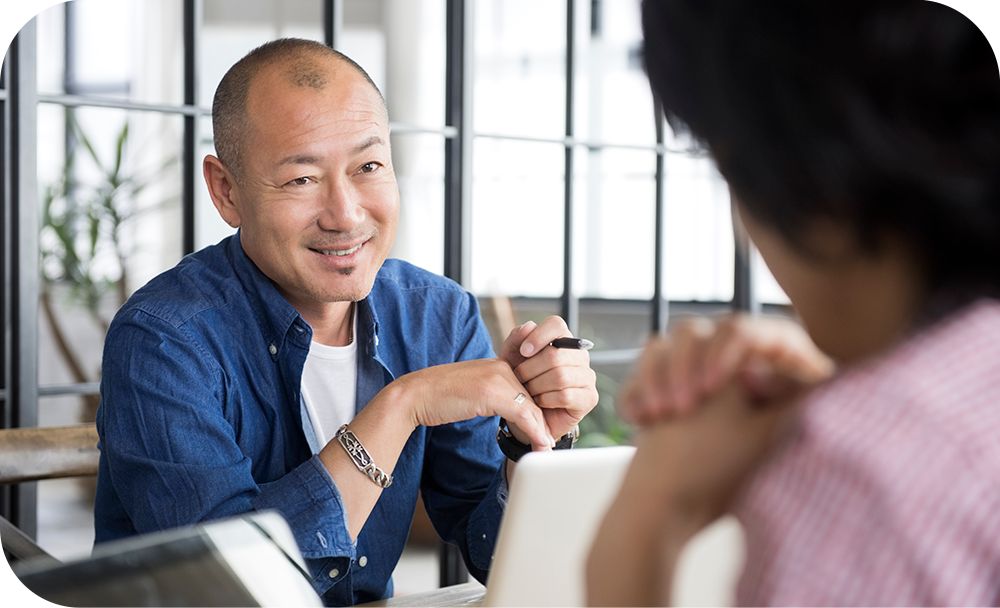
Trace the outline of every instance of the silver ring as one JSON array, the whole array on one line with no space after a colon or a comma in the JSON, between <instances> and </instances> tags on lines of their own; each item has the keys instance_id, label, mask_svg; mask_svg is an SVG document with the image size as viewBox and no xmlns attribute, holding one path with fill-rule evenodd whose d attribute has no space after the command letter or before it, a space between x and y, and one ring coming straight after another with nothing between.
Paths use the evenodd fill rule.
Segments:
<instances>
[{"instance_id":1,"label":"silver ring","mask_svg":"<svg viewBox=\"0 0 1000 608\"><path fill-rule=\"evenodd\" d=\"M526 395L522 392L519 392L514 398L514 402L519 405L523 403L526 399Z\"/></svg>"}]
</instances>

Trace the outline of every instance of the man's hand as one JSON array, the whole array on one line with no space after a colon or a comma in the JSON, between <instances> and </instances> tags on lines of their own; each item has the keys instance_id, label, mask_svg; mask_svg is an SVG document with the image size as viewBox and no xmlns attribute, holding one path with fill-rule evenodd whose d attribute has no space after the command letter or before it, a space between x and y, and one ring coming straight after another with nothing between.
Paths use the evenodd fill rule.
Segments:
<instances>
[{"instance_id":1,"label":"man's hand","mask_svg":"<svg viewBox=\"0 0 1000 608\"><path fill-rule=\"evenodd\" d=\"M748 393L741 383L734 379L688 415L680 416L641 431L637 437L637 451L618 496L607 513L593 545L587 562L588 604L593 605L664 605L668 603L673 570L680 551L691 537L725 512L745 480L782 436L794 419L795 407L790 407L809 387L801 385L784 398L762 405Z\"/></svg>"},{"instance_id":2,"label":"man's hand","mask_svg":"<svg viewBox=\"0 0 1000 608\"><path fill-rule=\"evenodd\" d=\"M550 450L555 443L541 410L529 397L516 400L517 395L526 391L507 362L499 359L480 359L428 367L402 376L384 387L350 423L351 429L363 444L377 465L389 473L394 469L403 447L416 426L434 426L468 420L480 416L501 415L521 430L524 443L530 444L534 450ZM350 535L357 538L383 490L357 471L357 467L335 438L320 451L320 460L336 481L342 497Z\"/></svg>"},{"instance_id":3,"label":"man's hand","mask_svg":"<svg viewBox=\"0 0 1000 608\"><path fill-rule=\"evenodd\" d=\"M654 424L671 417L689 412L703 399L736 378L753 398L762 399L777 397L804 384L814 384L830 377L834 370L833 362L815 346L807 334L798 324L784 319L732 315L721 319L693 318L680 322L667 337L651 340L622 391L618 403L620 413L625 420L641 425Z\"/></svg>"},{"instance_id":4,"label":"man's hand","mask_svg":"<svg viewBox=\"0 0 1000 608\"><path fill-rule=\"evenodd\" d=\"M550 449L555 442L541 410L530 397L525 397L520 403L514 398L526 391L508 363L500 359L480 359L429 367L403 376L386 388L394 391L411 406L413 425L433 426L466 420L479 416L501 416L521 430L525 443L530 443L534 450Z\"/></svg>"},{"instance_id":5,"label":"man's hand","mask_svg":"<svg viewBox=\"0 0 1000 608\"><path fill-rule=\"evenodd\" d=\"M548 427L557 439L574 428L584 416L596 406L599 397L596 387L596 375L590 367L589 353L584 350L555 348L549 344L557 338L572 336L564 320L557 316L549 316L540 325L530 321L514 329L501 347L500 358L508 363L534 402L542 411ZM507 419L516 437L526 430L521 428L519 422Z\"/></svg>"}]
</instances>

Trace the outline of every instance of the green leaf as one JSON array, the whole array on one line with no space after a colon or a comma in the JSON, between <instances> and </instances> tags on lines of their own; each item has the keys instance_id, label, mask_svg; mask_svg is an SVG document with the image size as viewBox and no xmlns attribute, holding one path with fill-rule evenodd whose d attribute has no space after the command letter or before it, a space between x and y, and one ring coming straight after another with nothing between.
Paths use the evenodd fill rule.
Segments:
<instances>
[{"instance_id":1,"label":"green leaf","mask_svg":"<svg viewBox=\"0 0 1000 608\"><path fill-rule=\"evenodd\" d=\"M116 141L116 155L112 173L115 177L120 175L124 153L129 134L129 124L127 119L123 124Z\"/></svg>"},{"instance_id":2,"label":"green leaf","mask_svg":"<svg viewBox=\"0 0 1000 608\"><path fill-rule=\"evenodd\" d=\"M100 233L100 217L92 210L88 213L89 227L89 257L92 258L96 255L97 246Z\"/></svg>"},{"instance_id":3,"label":"green leaf","mask_svg":"<svg viewBox=\"0 0 1000 608\"><path fill-rule=\"evenodd\" d=\"M103 170L102 162L97 152L89 138L76 121L75 119L72 119L73 130L81 144L82 144L90 157L97 166L99 168Z\"/></svg>"}]
</instances>

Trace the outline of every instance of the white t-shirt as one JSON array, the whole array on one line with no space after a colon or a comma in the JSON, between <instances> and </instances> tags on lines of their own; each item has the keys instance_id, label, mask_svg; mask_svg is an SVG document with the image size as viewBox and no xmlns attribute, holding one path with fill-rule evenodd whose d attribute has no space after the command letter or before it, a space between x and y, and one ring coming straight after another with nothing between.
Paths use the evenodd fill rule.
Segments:
<instances>
[{"instance_id":1,"label":"white t-shirt","mask_svg":"<svg viewBox=\"0 0 1000 608\"><path fill-rule=\"evenodd\" d=\"M348 346L329 346L313 341L306 359L301 380L301 389L302 397L320 448L331 440L340 426L351 421L355 415L355 406L357 375L357 340L353 339ZM356 337L356 315L352 335Z\"/></svg>"}]
</instances>

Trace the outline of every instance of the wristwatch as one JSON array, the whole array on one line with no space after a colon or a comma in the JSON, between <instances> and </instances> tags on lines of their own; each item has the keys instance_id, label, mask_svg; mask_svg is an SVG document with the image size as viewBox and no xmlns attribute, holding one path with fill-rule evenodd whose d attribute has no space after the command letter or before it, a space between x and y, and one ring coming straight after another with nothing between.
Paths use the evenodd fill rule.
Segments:
<instances>
[{"instance_id":1,"label":"wristwatch","mask_svg":"<svg viewBox=\"0 0 1000 608\"><path fill-rule=\"evenodd\" d=\"M532 450L531 446L520 442L511 433L507 422L504 418L500 418L499 426L497 434L497 443L502 453L511 461L516 462L523 456ZM560 437L553 449L571 449L579 437L579 426L575 426L572 430L566 434Z\"/></svg>"}]
</instances>

